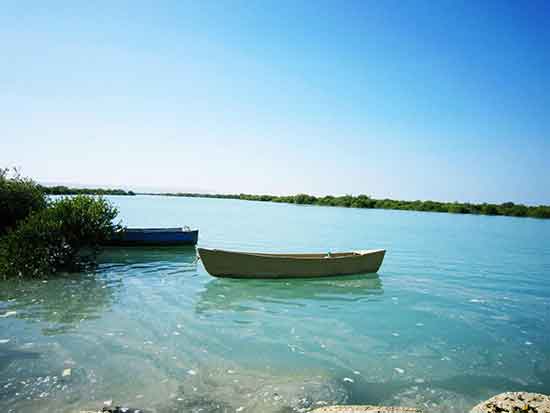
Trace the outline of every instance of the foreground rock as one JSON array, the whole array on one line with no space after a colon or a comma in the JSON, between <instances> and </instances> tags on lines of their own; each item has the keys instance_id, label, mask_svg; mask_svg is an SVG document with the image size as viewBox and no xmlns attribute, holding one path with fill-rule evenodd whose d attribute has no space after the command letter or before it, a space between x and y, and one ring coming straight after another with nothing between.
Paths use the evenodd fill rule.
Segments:
<instances>
[{"instance_id":1,"label":"foreground rock","mask_svg":"<svg viewBox=\"0 0 550 413\"><path fill-rule=\"evenodd\" d=\"M349 405L351 406L335 406L319 408L312 411L311 413L421 413L421 411L415 408L399 407L366 406L365 405L361 406L357 405L358 406Z\"/></svg>"},{"instance_id":2,"label":"foreground rock","mask_svg":"<svg viewBox=\"0 0 550 413\"><path fill-rule=\"evenodd\" d=\"M550 413L550 396L535 393L519 392L506 392L493 397L486 401L479 404L472 409L470 413Z\"/></svg>"}]
</instances>

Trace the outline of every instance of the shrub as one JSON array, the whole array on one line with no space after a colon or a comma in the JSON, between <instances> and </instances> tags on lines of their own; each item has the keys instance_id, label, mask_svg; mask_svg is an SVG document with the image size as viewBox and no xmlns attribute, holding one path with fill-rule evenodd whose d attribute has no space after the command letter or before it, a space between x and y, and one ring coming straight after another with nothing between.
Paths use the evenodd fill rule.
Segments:
<instances>
[{"instance_id":1,"label":"shrub","mask_svg":"<svg viewBox=\"0 0 550 413\"><path fill-rule=\"evenodd\" d=\"M39 211L46 208L47 202L46 198L39 185L30 179L21 177L18 171L14 168L12 176L10 176L10 170L6 168L0 168L0 237L11 229L16 227L17 223L29 216L33 212Z\"/></svg>"},{"instance_id":2,"label":"shrub","mask_svg":"<svg viewBox=\"0 0 550 413\"><path fill-rule=\"evenodd\" d=\"M547 206L542 205L535 207L531 207L531 208L528 212L528 216L536 218L544 218L549 219L550 217L550 206Z\"/></svg>"},{"instance_id":3,"label":"shrub","mask_svg":"<svg viewBox=\"0 0 550 413\"><path fill-rule=\"evenodd\" d=\"M299 194L294 196L294 203L299 204L303 204L310 205L315 203L317 199L313 196L305 194Z\"/></svg>"},{"instance_id":4,"label":"shrub","mask_svg":"<svg viewBox=\"0 0 550 413\"><path fill-rule=\"evenodd\" d=\"M59 270L78 270L87 265L93 264L101 243L110 237L120 226L112 222L119 211L107 201L101 198L80 195L72 198L63 198L51 203L48 208L33 213L26 219L19 224L17 228L0 239L0 278L27 277L45 277Z\"/></svg>"}]
</instances>

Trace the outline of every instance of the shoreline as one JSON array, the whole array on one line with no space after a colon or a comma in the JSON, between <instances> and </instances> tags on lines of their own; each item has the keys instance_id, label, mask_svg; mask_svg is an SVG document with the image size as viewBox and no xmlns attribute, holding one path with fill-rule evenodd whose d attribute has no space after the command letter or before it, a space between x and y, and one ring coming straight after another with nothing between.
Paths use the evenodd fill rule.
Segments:
<instances>
[{"instance_id":1,"label":"shoreline","mask_svg":"<svg viewBox=\"0 0 550 413\"><path fill-rule=\"evenodd\" d=\"M492 203L444 202L427 200L423 201L419 200L411 201L386 199L376 199L365 195L351 196L353 195L316 197L308 194L301 194L285 196L241 194L213 194L203 193L169 192L160 193L127 191L119 189L83 188L73 188L62 186L55 186L51 187L41 186L42 190L48 195L74 195L78 194L99 195L112 195L129 196L142 195L199 198L226 199L293 204L298 205L324 206L363 209L375 209L409 211L446 213L468 215L503 216L522 218L550 219L550 205L530 206L508 202L498 204Z\"/></svg>"}]
</instances>

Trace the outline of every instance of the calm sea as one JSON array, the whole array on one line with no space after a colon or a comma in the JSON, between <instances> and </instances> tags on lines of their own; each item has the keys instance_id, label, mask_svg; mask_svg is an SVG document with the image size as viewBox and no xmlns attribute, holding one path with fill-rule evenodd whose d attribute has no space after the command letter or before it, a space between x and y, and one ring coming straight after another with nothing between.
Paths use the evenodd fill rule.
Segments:
<instances>
[{"instance_id":1,"label":"calm sea","mask_svg":"<svg viewBox=\"0 0 550 413\"><path fill-rule=\"evenodd\" d=\"M334 403L347 403L419 406L430 412L466 412L476 403L502 391L521 390L550 393L550 220L301 206L229 200L137 196L108 198L120 208L121 217L127 226L192 226L200 229L200 246L257 251L320 252L376 248L388 249L378 276L364 275L317 280L259 281L213 279L207 274L192 248L106 250L96 272L67 275L45 281L5 282L0 284L0 410L18 412L70 412L100 407L109 402L163 412L294 412Z\"/></svg>"}]
</instances>

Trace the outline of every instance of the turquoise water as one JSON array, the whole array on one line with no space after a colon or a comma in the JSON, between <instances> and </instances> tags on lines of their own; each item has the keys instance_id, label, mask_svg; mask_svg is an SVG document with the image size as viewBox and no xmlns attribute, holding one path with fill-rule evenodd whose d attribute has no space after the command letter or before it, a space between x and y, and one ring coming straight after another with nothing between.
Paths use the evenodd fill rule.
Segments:
<instances>
[{"instance_id":1,"label":"turquoise water","mask_svg":"<svg viewBox=\"0 0 550 413\"><path fill-rule=\"evenodd\" d=\"M505 390L523 390L550 393L550 221L515 218L300 206L228 200L136 196L109 198L120 207L122 220L129 226L175 226L185 224L200 228L199 245L237 250L321 252L385 247L388 251L378 277L363 275L329 279L278 281L220 280L208 276L192 248L106 250L99 267L95 272L67 275L51 280L1 283L0 298L0 411L67 412L97 408L110 401L160 412L301 412L328 403L362 403L419 406L431 412L464 412L481 400Z\"/></svg>"}]
</instances>

